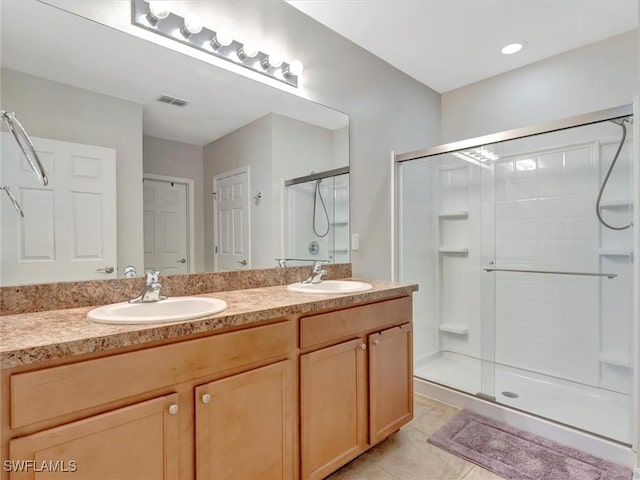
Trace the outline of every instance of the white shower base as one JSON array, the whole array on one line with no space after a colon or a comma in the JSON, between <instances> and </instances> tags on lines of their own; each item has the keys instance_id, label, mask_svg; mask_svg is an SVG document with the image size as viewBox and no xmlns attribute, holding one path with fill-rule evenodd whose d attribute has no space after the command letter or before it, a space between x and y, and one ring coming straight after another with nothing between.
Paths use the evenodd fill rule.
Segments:
<instances>
[{"instance_id":1,"label":"white shower base","mask_svg":"<svg viewBox=\"0 0 640 480\"><path fill-rule=\"evenodd\" d=\"M552 420L628 444L632 443L630 396L619 393L527 371L495 363L495 396L497 402ZM439 354L417 362L414 368L414 376L473 394L481 392L481 363L479 359L452 352L440 352ZM512 398L502 395L502 392L514 392L519 398Z\"/></svg>"}]
</instances>

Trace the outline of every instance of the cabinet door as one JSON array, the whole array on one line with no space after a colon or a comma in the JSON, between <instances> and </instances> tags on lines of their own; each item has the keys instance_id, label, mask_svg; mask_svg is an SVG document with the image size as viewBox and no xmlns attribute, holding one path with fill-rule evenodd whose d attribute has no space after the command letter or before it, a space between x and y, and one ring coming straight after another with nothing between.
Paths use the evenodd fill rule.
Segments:
<instances>
[{"instance_id":1,"label":"cabinet door","mask_svg":"<svg viewBox=\"0 0 640 480\"><path fill-rule=\"evenodd\" d=\"M407 423L413 418L413 398L412 335L411 324L407 324L369 335L369 381L370 395L369 399L370 409L370 441L371 445L381 441Z\"/></svg>"},{"instance_id":2,"label":"cabinet door","mask_svg":"<svg viewBox=\"0 0 640 480\"><path fill-rule=\"evenodd\" d=\"M179 477L179 435L178 394L171 394L30 435L12 440L9 444L11 463L11 479L39 479L75 477L85 479L174 479Z\"/></svg>"},{"instance_id":3,"label":"cabinet door","mask_svg":"<svg viewBox=\"0 0 640 480\"><path fill-rule=\"evenodd\" d=\"M301 356L301 427L302 479L321 479L360 454L366 447L367 412L366 391L366 366L365 362L366 346L362 337Z\"/></svg>"},{"instance_id":4,"label":"cabinet door","mask_svg":"<svg viewBox=\"0 0 640 480\"><path fill-rule=\"evenodd\" d=\"M196 479L252 480L289 479L293 477L293 398L291 361L287 360L196 387Z\"/></svg>"}]
</instances>

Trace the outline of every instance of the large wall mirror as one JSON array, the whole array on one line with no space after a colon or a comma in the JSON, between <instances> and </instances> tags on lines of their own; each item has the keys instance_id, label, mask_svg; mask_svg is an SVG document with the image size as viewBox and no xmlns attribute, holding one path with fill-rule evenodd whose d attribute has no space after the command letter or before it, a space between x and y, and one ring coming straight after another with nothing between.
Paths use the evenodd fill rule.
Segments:
<instances>
[{"instance_id":1,"label":"large wall mirror","mask_svg":"<svg viewBox=\"0 0 640 480\"><path fill-rule=\"evenodd\" d=\"M157 268L162 275L275 267L279 258L348 262L349 208L348 198L349 120L347 115L135 36L37 1L2 2L1 21L1 102L3 111L14 112L30 134L51 182L42 187L30 173L12 138L3 124L0 186L10 188L22 206L24 218L18 215L8 197L2 195L1 286L123 277L127 266L134 266L139 276L144 269Z\"/></svg>"}]
</instances>

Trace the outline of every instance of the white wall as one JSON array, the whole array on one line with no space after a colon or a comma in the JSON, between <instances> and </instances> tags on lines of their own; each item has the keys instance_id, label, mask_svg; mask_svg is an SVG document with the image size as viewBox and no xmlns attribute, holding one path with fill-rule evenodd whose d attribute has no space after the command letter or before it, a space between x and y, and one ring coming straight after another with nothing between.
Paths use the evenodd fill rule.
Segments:
<instances>
[{"instance_id":1,"label":"white wall","mask_svg":"<svg viewBox=\"0 0 640 480\"><path fill-rule=\"evenodd\" d=\"M443 94L442 99L442 143L449 142L531 125L631 103L639 88L638 73L638 51L637 30L556 56Z\"/></svg>"},{"instance_id":2,"label":"white wall","mask_svg":"<svg viewBox=\"0 0 640 480\"><path fill-rule=\"evenodd\" d=\"M204 147L204 193L208 197L213 190L213 179L216 175L249 166L250 197L258 191L262 193L262 202L257 206L250 200L250 226L252 238L260 241L252 241L251 250L252 268L275 265L273 239L273 222L271 205L273 196L272 191L271 163L272 155L272 122L271 115L267 115L209 144ZM213 201L205 200L204 210L205 222L205 267L207 271L214 271L214 232Z\"/></svg>"},{"instance_id":3,"label":"white wall","mask_svg":"<svg viewBox=\"0 0 640 480\"><path fill-rule=\"evenodd\" d=\"M142 193L142 106L137 104L7 69L2 69L2 109L15 112L21 122L32 136L113 148L116 150L117 199L117 245L118 265L120 276L125 265L134 265L139 272L144 271Z\"/></svg>"},{"instance_id":4,"label":"white wall","mask_svg":"<svg viewBox=\"0 0 640 480\"><path fill-rule=\"evenodd\" d=\"M203 181L203 147L144 135L143 140L143 172L146 173L190 179L194 181L194 219L195 253L195 272L204 272L204 204Z\"/></svg>"}]
</instances>

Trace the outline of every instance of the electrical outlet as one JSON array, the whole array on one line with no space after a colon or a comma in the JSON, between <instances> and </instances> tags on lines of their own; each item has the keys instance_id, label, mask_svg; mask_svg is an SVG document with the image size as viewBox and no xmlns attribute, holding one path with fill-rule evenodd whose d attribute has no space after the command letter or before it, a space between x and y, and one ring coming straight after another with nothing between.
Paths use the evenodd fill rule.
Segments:
<instances>
[{"instance_id":1,"label":"electrical outlet","mask_svg":"<svg viewBox=\"0 0 640 480\"><path fill-rule=\"evenodd\" d=\"M354 250L354 251L359 249L359 234L355 233L351 235L351 249Z\"/></svg>"}]
</instances>

